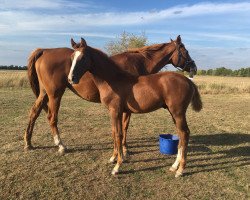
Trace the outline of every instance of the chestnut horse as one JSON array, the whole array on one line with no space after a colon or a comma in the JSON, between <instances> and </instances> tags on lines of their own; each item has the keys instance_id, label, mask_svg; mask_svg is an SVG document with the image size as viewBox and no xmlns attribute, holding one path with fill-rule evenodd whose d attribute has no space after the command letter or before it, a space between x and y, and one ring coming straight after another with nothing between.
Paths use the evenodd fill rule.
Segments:
<instances>
[{"instance_id":1,"label":"chestnut horse","mask_svg":"<svg viewBox=\"0 0 250 200\"><path fill-rule=\"evenodd\" d=\"M109 110L111 118L112 130L112 134L114 142L114 151L112 157L113 161L117 156L117 162L112 171L113 176L119 172L119 168L123 161L122 142L122 113L147 113L163 107L166 107L170 113L176 126L177 134L179 135L180 141L178 147L178 152L176 160L170 169L172 171L176 171L175 177L182 176L186 164L187 150L190 132L186 120L186 111L190 103L195 111L200 111L202 108L202 104L199 92L195 84L185 76L174 72L165 72L143 76L134 76L120 69L115 62L102 52L87 45L84 39L81 39L81 43L77 45L72 45L75 51L72 55L72 68L82 68L81 73L83 74L89 71L93 74L93 79L99 91L101 101ZM182 64L186 61L184 59L179 62Z\"/></svg>"},{"instance_id":2,"label":"chestnut horse","mask_svg":"<svg viewBox=\"0 0 250 200\"><path fill-rule=\"evenodd\" d=\"M87 72L82 77L76 68L72 69L70 74L71 62L71 55L74 50L67 48L56 48L54 49L37 49L30 55L28 63L28 75L32 89L35 94L37 99L31 109L29 122L24 136L25 144L25 149L28 150L33 148L31 142L32 134L35 122L42 109L48 111L48 119L51 126L53 136L56 144L59 145L59 152L64 153L65 148L60 139L57 124L57 116L60 105L61 98L64 92L67 87L83 99L93 102L100 102L100 97L99 92L93 80L92 74ZM136 49L113 56L111 58L119 67L134 75L141 75L155 73L162 69L167 64L171 64L195 75L197 67L190 57L181 41L181 37L179 35L176 40L169 43L158 44ZM130 114L124 113L123 118L123 144L124 152L126 155L126 134L130 117ZM79 84L69 85L68 78L74 82ZM72 45L76 47L77 45L72 40Z\"/></svg>"}]
</instances>

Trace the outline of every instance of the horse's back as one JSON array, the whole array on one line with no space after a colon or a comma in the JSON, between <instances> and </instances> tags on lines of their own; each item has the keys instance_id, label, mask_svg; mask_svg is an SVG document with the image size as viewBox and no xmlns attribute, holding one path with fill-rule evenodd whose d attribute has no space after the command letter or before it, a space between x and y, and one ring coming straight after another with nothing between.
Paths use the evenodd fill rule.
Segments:
<instances>
[{"instance_id":1,"label":"horse's back","mask_svg":"<svg viewBox=\"0 0 250 200\"><path fill-rule=\"evenodd\" d=\"M43 54L41 58L42 62L46 63L47 64L53 64L51 65L66 63L64 62L70 60L71 55L73 52L73 50L69 48L52 48L50 49L43 49Z\"/></svg>"},{"instance_id":2,"label":"horse's back","mask_svg":"<svg viewBox=\"0 0 250 200\"><path fill-rule=\"evenodd\" d=\"M71 57L70 57L73 52L73 50L69 48L55 48L51 49L42 49L42 54L36 62L36 70L40 81L42 81L42 82L45 87L49 84L56 86L53 88L62 88L66 87L67 83L67 75L69 72L71 64Z\"/></svg>"},{"instance_id":3,"label":"horse's back","mask_svg":"<svg viewBox=\"0 0 250 200\"><path fill-rule=\"evenodd\" d=\"M139 78L142 83L150 85L150 86L154 92L160 96L165 100L170 99L173 101L185 101L191 98L193 94L193 82L183 75L175 72L159 72L161 73L151 74L147 76L143 76L139 77Z\"/></svg>"}]
</instances>

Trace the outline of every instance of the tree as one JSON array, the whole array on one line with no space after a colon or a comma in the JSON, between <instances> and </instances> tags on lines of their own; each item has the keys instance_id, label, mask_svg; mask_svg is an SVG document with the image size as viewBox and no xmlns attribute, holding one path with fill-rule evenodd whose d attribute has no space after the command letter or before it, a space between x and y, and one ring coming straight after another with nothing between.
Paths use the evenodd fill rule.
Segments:
<instances>
[{"instance_id":1,"label":"tree","mask_svg":"<svg viewBox=\"0 0 250 200\"><path fill-rule=\"evenodd\" d=\"M128 50L129 49L135 48L139 48L144 46L147 45L147 38L144 33L138 36L124 31L121 35L117 37L115 41L111 41L106 44L105 48L109 55L114 55Z\"/></svg>"}]
</instances>

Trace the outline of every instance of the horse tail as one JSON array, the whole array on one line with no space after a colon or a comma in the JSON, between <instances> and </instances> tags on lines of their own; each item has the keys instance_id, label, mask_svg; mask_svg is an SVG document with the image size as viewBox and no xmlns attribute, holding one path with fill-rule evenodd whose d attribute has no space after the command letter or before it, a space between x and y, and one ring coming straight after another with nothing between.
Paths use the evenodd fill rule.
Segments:
<instances>
[{"instance_id":1,"label":"horse tail","mask_svg":"<svg viewBox=\"0 0 250 200\"><path fill-rule=\"evenodd\" d=\"M194 93L191 101L192 109L196 111L197 112L198 112L202 109L203 105L203 103L202 103L200 94L196 85L191 81L194 89Z\"/></svg>"},{"instance_id":2,"label":"horse tail","mask_svg":"<svg viewBox=\"0 0 250 200\"><path fill-rule=\"evenodd\" d=\"M43 54L43 50L41 49L35 49L31 54L28 59L27 72L28 70L28 77L32 90L36 96L37 98L39 95L39 82L35 66L35 64L38 58Z\"/></svg>"}]
</instances>

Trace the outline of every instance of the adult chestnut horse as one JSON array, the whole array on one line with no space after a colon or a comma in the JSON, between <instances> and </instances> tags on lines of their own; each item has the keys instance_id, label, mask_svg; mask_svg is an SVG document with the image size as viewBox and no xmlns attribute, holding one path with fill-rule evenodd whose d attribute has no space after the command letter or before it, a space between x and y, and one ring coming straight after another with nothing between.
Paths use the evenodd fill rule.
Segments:
<instances>
[{"instance_id":1,"label":"adult chestnut horse","mask_svg":"<svg viewBox=\"0 0 250 200\"><path fill-rule=\"evenodd\" d=\"M53 136L56 144L59 145L59 152L63 153L65 149L59 137L59 134L57 126L57 116L62 95L67 87L81 97L86 100L93 102L100 102L99 92L93 80L92 74L87 72L82 77L80 72L78 72L76 67L70 74L72 49L66 48L56 48L54 49L37 49L30 55L28 63L28 75L32 89L35 94L37 99L31 109L29 122L24 137L26 150L33 148L31 142L31 140L34 124L42 109L48 110L48 119L51 126ZM168 43L158 44L145 47L122 53L111 57L111 58L120 68L125 70L134 75L143 75L157 72L167 64L172 64L194 74L196 73L196 66L190 57L181 41L181 37L179 35L176 40ZM124 153L126 153L126 136L130 115L125 113L123 116L123 141ZM73 81L80 83L76 84L70 85L67 79L72 79L72 74L74 74ZM76 47L78 45L72 40L72 45Z\"/></svg>"},{"instance_id":2,"label":"adult chestnut horse","mask_svg":"<svg viewBox=\"0 0 250 200\"><path fill-rule=\"evenodd\" d=\"M117 162L112 171L113 175L117 174L123 161L122 142L122 113L147 113L165 107L169 110L176 126L177 133L179 136L180 140L178 148L178 154L175 162L170 169L172 171L176 171L176 177L181 176L183 173L186 163L188 141L190 132L186 120L186 111L190 103L195 111L200 111L202 108L202 104L199 92L195 84L185 76L174 72L165 72L143 76L134 76L120 69L115 62L102 52L87 45L85 40L81 39L81 43L77 45L73 45L74 51L72 58L72 67L75 68L82 69L81 72L83 74L89 71L93 74L93 79L99 91L101 101L108 109L111 115L112 131L114 146L113 159L117 157ZM184 64L185 60L181 59L180 64ZM182 52L186 54L183 54L187 56L187 52ZM179 58L172 58L178 60L178 59Z\"/></svg>"}]
</instances>

